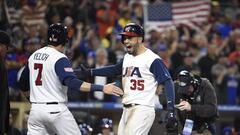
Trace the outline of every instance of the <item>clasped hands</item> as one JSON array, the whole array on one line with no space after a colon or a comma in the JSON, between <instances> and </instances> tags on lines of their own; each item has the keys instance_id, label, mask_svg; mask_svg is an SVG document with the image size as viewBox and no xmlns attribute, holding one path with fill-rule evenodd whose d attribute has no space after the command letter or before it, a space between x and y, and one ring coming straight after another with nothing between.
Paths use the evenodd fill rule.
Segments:
<instances>
[{"instance_id":1,"label":"clasped hands","mask_svg":"<svg viewBox=\"0 0 240 135\"><path fill-rule=\"evenodd\" d=\"M115 83L111 83L104 85L103 92L107 94L118 96L118 97L123 95L124 94L123 90L116 86L115 87ZM86 67L82 64L81 64L79 68L74 70L74 71L78 77L83 77L83 78L92 76L91 71L92 70Z\"/></svg>"},{"instance_id":2,"label":"clasped hands","mask_svg":"<svg viewBox=\"0 0 240 135\"><path fill-rule=\"evenodd\" d=\"M181 100L179 104L175 105L176 108L182 111L186 110L187 111L191 111L191 104L187 101L185 101Z\"/></svg>"}]
</instances>

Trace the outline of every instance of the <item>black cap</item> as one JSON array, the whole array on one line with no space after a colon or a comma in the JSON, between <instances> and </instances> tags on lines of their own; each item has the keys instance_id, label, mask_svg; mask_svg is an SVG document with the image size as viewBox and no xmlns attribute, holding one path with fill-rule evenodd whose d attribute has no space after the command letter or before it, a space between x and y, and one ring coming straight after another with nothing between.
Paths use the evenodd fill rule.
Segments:
<instances>
[{"instance_id":1,"label":"black cap","mask_svg":"<svg viewBox=\"0 0 240 135\"><path fill-rule=\"evenodd\" d=\"M11 42L10 37L6 32L0 30L0 44L2 44L8 47L11 46Z\"/></svg>"},{"instance_id":2,"label":"black cap","mask_svg":"<svg viewBox=\"0 0 240 135\"><path fill-rule=\"evenodd\" d=\"M178 75L179 84L179 88L180 92L182 90L187 90L192 83L193 79L193 77L190 72L186 70L181 70L183 71L180 71Z\"/></svg>"}]
</instances>

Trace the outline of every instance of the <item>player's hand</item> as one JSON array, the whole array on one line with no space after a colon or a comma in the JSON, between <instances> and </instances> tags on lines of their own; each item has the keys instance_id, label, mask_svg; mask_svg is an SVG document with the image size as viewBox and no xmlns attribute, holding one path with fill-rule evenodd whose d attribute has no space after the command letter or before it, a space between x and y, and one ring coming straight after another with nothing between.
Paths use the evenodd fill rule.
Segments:
<instances>
[{"instance_id":1,"label":"player's hand","mask_svg":"<svg viewBox=\"0 0 240 135\"><path fill-rule=\"evenodd\" d=\"M113 95L118 96L122 96L123 94L123 90L118 87L114 85L116 83L109 83L111 84L104 85L103 91L104 93Z\"/></svg>"},{"instance_id":2,"label":"player's hand","mask_svg":"<svg viewBox=\"0 0 240 135\"><path fill-rule=\"evenodd\" d=\"M91 70L92 69L86 68L82 63L79 68L75 69L74 71L78 77L87 77L91 76Z\"/></svg>"},{"instance_id":3,"label":"player's hand","mask_svg":"<svg viewBox=\"0 0 240 135\"><path fill-rule=\"evenodd\" d=\"M180 103L175 106L176 108L182 111L186 110L187 111L191 111L191 106L189 102L185 101L181 101Z\"/></svg>"},{"instance_id":4,"label":"player's hand","mask_svg":"<svg viewBox=\"0 0 240 135\"><path fill-rule=\"evenodd\" d=\"M169 111L167 114L167 118L166 129L167 133L172 135L175 134L177 135L178 133L178 124L177 119L174 112L173 111Z\"/></svg>"}]
</instances>

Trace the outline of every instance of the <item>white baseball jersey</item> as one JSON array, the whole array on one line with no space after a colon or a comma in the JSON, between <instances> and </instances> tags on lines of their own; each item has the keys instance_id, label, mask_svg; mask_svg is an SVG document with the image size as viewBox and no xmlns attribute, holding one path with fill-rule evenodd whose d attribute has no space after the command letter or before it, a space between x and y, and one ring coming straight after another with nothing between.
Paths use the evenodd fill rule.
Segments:
<instances>
[{"instance_id":1,"label":"white baseball jersey","mask_svg":"<svg viewBox=\"0 0 240 135\"><path fill-rule=\"evenodd\" d=\"M59 79L59 78L56 73L55 68L55 64L58 60L62 58L66 58L66 56L62 53L50 47L43 47L35 52L31 55L28 61L29 72L30 78L30 90L31 88L30 95L30 101L33 102L67 102L67 87L63 85L62 84Z\"/></svg>"},{"instance_id":2,"label":"white baseball jersey","mask_svg":"<svg viewBox=\"0 0 240 135\"><path fill-rule=\"evenodd\" d=\"M154 98L158 84L156 78L155 80L154 74L150 72L150 67L156 58L160 59L161 58L150 50L148 48L145 52L139 55L135 56L127 54L124 56L123 67L123 76L122 80L124 92L123 101L122 99L123 104L127 104L134 103L143 105L154 106Z\"/></svg>"}]
</instances>

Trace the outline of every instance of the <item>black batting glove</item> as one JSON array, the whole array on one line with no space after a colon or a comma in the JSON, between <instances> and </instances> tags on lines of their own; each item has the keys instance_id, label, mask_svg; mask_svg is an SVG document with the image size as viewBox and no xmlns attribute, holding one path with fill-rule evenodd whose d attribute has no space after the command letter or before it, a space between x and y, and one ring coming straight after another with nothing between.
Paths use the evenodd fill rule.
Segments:
<instances>
[{"instance_id":1,"label":"black batting glove","mask_svg":"<svg viewBox=\"0 0 240 135\"><path fill-rule=\"evenodd\" d=\"M84 78L92 76L91 75L91 69L90 69L86 67L82 64L81 64L79 68L75 69L74 71L78 78Z\"/></svg>"},{"instance_id":2,"label":"black batting glove","mask_svg":"<svg viewBox=\"0 0 240 135\"><path fill-rule=\"evenodd\" d=\"M177 135L178 133L178 122L175 114L174 111L169 111L167 115L166 129L168 134L171 135Z\"/></svg>"}]
</instances>

